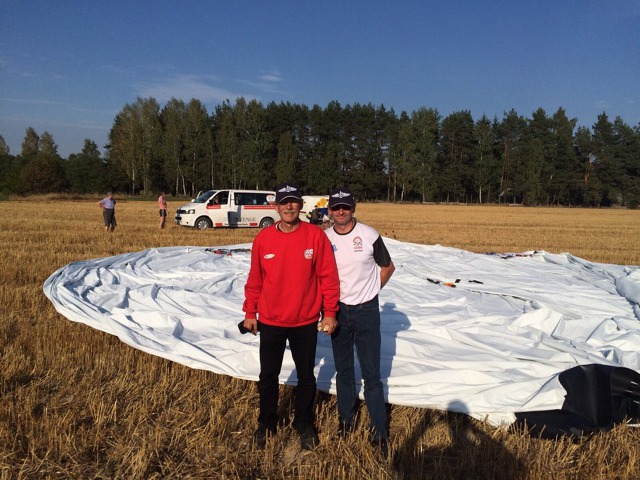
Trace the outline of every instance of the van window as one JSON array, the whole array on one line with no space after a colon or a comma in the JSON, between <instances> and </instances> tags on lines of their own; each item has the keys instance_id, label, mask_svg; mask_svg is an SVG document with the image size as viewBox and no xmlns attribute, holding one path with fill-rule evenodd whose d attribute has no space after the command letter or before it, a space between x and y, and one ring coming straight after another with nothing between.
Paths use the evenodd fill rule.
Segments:
<instances>
[{"instance_id":1,"label":"van window","mask_svg":"<svg viewBox=\"0 0 640 480\"><path fill-rule=\"evenodd\" d=\"M250 192L246 192L244 193L240 193L236 195L236 205L268 205L268 202L266 200L267 194L256 193Z\"/></svg>"},{"instance_id":2,"label":"van window","mask_svg":"<svg viewBox=\"0 0 640 480\"><path fill-rule=\"evenodd\" d=\"M212 200L212 204L213 203L221 205L227 205L229 192L227 191L218 192Z\"/></svg>"},{"instance_id":3,"label":"van window","mask_svg":"<svg viewBox=\"0 0 640 480\"><path fill-rule=\"evenodd\" d=\"M205 203L214 192L213 190L210 190L199 195L193 202L194 203Z\"/></svg>"},{"instance_id":4,"label":"van window","mask_svg":"<svg viewBox=\"0 0 640 480\"><path fill-rule=\"evenodd\" d=\"M256 193L255 196L256 196L256 200L258 205L269 205L269 203L267 199L267 196L270 194L264 193Z\"/></svg>"}]
</instances>

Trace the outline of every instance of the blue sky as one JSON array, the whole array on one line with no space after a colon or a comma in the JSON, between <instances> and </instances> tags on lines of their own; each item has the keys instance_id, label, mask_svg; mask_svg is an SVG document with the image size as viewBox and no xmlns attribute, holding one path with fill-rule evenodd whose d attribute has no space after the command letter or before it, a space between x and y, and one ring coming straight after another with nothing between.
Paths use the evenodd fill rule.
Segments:
<instances>
[{"instance_id":1,"label":"blue sky","mask_svg":"<svg viewBox=\"0 0 640 480\"><path fill-rule=\"evenodd\" d=\"M511 108L527 118L539 107L551 115L561 106L582 125L591 127L604 110L612 120L618 115L631 127L640 124L640 0L470 1L188 1L0 1L0 132L14 154L19 154L26 129L31 125L40 135L46 130L52 134L62 157L81 151L86 137L103 147L116 114L139 97L153 97L163 106L171 97L201 100L211 113L216 105L241 96L267 104L272 101L324 106L335 100L341 104L366 103L409 112L422 107L435 107L443 117L460 110L469 110L475 120L484 115L501 118Z\"/></svg>"}]
</instances>

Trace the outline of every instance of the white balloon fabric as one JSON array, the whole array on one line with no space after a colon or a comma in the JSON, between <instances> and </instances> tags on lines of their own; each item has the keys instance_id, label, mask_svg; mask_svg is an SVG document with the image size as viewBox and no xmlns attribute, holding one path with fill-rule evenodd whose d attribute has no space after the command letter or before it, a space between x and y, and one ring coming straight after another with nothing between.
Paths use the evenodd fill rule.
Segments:
<instances>
[{"instance_id":1,"label":"white balloon fabric","mask_svg":"<svg viewBox=\"0 0 640 480\"><path fill-rule=\"evenodd\" d=\"M640 370L640 267L594 263L568 254L552 254L542 251L513 254L478 254L448 247L405 243L384 238L397 270L380 294L382 342L381 371L388 403L462 412L496 425L514 422L516 413L561 408L566 393L557 378L560 373L578 365L601 364ZM259 335L241 334L236 324L244 319L241 309L250 262L250 244L218 247L174 247L153 249L106 258L71 263L52 274L44 284L44 292L61 315L113 335L134 348L192 367L255 381L259 373ZM318 389L335 394L335 375L330 338L319 333L316 366ZM296 384L294 362L287 350L280 378L281 383Z\"/></svg>"}]
</instances>

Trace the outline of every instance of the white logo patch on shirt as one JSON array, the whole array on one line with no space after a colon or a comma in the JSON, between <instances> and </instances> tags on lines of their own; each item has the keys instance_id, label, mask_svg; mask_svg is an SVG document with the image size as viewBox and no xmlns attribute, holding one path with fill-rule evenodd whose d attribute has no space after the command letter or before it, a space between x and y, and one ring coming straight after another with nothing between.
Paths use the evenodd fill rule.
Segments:
<instances>
[{"instance_id":1,"label":"white logo patch on shirt","mask_svg":"<svg viewBox=\"0 0 640 480\"><path fill-rule=\"evenodd\" d=\"M353 239L354 252L359 252L363 251L363 242L361 237L357 236Z\"/></svg>"},{"instance_id":2,"label":"white logo patch on shirt","mask_svg":"<svg viewBox=\"0 0 640 480\"><path fill-rule=\"evenodd\" d=\"M308 260L312 259L313 257L313 249L306 249L304 252L304 258Z\"/></svg>"},{"instance_id":3,"label":"white logo patch on shirt","mask_svg":"<svg viewBox=\"0 0 640 480\"><path fill-rule=\"evenodd\" d=\"M275 257L275 254L271 254L273 253L269 254L265 254L263 258L267 260L270 259L271 259Z\"/></svg>"}]
</instances>

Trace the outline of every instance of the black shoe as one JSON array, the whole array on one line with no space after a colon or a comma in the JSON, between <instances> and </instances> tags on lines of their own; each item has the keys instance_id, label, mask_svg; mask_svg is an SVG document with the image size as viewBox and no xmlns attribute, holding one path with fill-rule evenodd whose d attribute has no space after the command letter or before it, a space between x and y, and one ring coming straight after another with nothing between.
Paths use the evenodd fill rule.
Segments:
<instances>
[{"instance_id":1,"label":"black shoe","mask_svg":"<svg viewBox=\"0 0 640 480\"><path fill-rule=\"evenodd\" d=\"M304 450L312 450L316 448L319 444L319 439L314 427L308 424L306 424L295 428L299 436L301 448Z\"/></svg>"},{"instance_id":2,"label":"black shoe","mask_svg":"<svg viewBox=\"0 0 640 480\"><path fill-rule=\"evenodd\" d=\"M338 435L340 438L345 439L349 437L353 432L355 428L353 424L346 423L341 421L339 424L338 429Z\"/></svg>"},{"instance_id":3,"label":"black shoe","mask_svg":"<svg viewBox=\"0 0 640 480\"><path fill-rule=\"evenodd\" d=\"M272 436L275 434L275 430L267 427L263 425L260 425L253 435L253 442L256 448L264 449L266 445L267 438Z\"/></svg>"}]
</instances>

